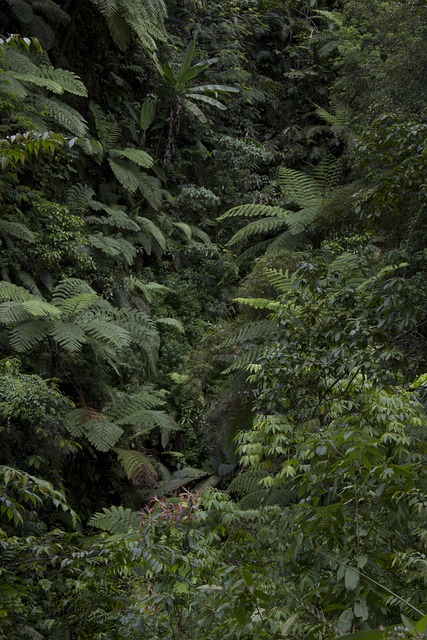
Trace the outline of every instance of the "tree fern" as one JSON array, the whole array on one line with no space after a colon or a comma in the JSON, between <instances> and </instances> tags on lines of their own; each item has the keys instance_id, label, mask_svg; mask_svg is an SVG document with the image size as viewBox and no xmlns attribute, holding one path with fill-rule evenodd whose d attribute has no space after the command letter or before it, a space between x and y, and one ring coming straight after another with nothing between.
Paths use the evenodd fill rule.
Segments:
<instances>
[{"instance_id":1,"label":"tree fern","mask_svg":"<svg viewBox=\"0 0 427 640\"><path fill-rule=\"evenodd\" d=\"M35 242L35 237L33 233L26 225L16 222L4 219L0 219L0 235L8 235L19 240L31 243Z\"/></svg>"},{"instance_id":2,"label":"tree fern","mask_svg":"<svg viewBox=\"0 0 427 640\"><path fill-rule=\"evenodd\" d=\"M244 325L234 332L234 334L221 343L221 347L224 348L244 343L252 343L259 339L265 339L270 335L272 326L271 322L264 320L251 322Z\"/></svg>"},{"instance_id":3,"label":"tree fern","mask_svg":"<svg viewBox=\"0 0 427 640\"><path fill-rule=\"evenodd\" d=\"M115 448L118 458L118 459L130 481L136 486L144 486L152 489L156 484L158 480L158 475L155 467L155 463L153 459L145 453L135 450L130 450L119 448Z\"/></svg>"},{"instance_id":4,"label":"tree fern","mask_svg":"<svg viewBox=\"0 0 427 640\"><path fill-rule=\"evenodd\" d=\"M68 105L52 98L43 97L40 101L40 106L49 116L51 118L69 132L77 136L85 136L88 132L87 125L80 113Z\"/></svg>"},{"instance_id":5,"label":"tree fern","mask_svg":"<svg viewBox=\"0 0 427 640\"><path fill-rule=\"evenodd\" d=\"M117 144L120 136L121 130L119 123L112 118L106 115L99 105L93 102L91 102L89 106L91 112L94 118L95 125L99 139L104 146L108 148L113 147Z\"/></svg>"},{"instance_id":6,"label":"tree fern","mask_svg":"<svg viewBox=\"0 0 427 640\"><path fill-rule=\"evenodd\" d=\"M139 175L139 183L138 187L142 195L147 201L154 210L159 210L163 202L163 195L164 193L159 179L153 176L141 172Z\"/></svg>"},{"instance_id":7,"label":"tree fern","mask_svg":"<svg viewBox=\"0 0 427 640\"><path fill-rule=\"evenodd\" d=\"M129 265L132 265L137 254L137 251L134 245L130 242L120 237L114 237L107 235L105 235L100 232L88 236L88 240L89 246L94 248L111 257L122 259Z\"/></svg>"},{"instance_id":8,"label":"tree fern","mask_svg":"<svg viewBox=\"0 0 427 640\"><path fill-rule=\"evenodd\" d=\"M277 231L287 227L288 214L286 211L286 215L283 219L277 218L264 218L251 222L234 234L227 244L231 246L245 241L255 235L264 235L272 232L273 231Z\"/></svg>"},{"instance_id":9,"label":"tree fern","mask_svg":"<svg viewBox=\"0 0 427 640\"><path fill-rule=\"evenodd\" d=\"M93 419L89 420L84 423L84 434L88 440L98 451L107 452L113 448L123 434L123 430L116 424L108 421L108 420L104 418L99 420Z\"/></svg>"},{"instance_id":10,"label":"tree fern","mask_svg":"<svg viewBox=\"0 0 427 640\"><path fill-rule=\"evenodd\" d=\"M222 220L234 217L259 217L259 219L251 222L236 232L227 243L232 246L246 241L254 236L267 235L273 232L281 232L275 238L264 245L268 249L290 242L290 236L298 236L302 234L317 220L326 204L332 188L337 180L340 169L340 162L331 156L319 164L313 171L313 175L286 168L279 169L278 182L282 189L283 194L289 203L299 207L298 211L258 204L239 205L221 215L218 220Z\"/></svg>"},{"instance_id":11,"label":"tree fern","mask_svg":"<svg viewBox=\"0 0 427 640\"><path fill-rule=\"evenodd\" d=\"M117 162L109 158L109 164L117 180L125 190L133 194L137 191L140 185L140 180L139 173L128 164L126 164L123 162Z\"/></svg>"},{"instance_id":12,"label":"tree fern","mask_svg":"<svg viewBox=\"0 0 427 640\"><path fill-rule=\"evenodd\" d=\"M126 533L130 530L136 530L140 527L141 521L141 514L128 508L111 506L113 507L108 508L104 507L102 512L98 512L89 519L88 524L93 527L106 531L112 534L122 534Z\"/></svg>"},{"instance_id":13,"label":"tree fern","mask_svg":"<svg viewBox=\"0 0 427 640\"><path fill-rule=\"evenodd\" d=\"M163 21L166 15L166 9L163 0L91 0L105 18L112 37L119 48L123 50L127 49L133 37L137 37L147 52L153 55L157 47L156 40L165 40Z\"/></svg>"},{"instance_id":14,"label":"tree fern","mask_svg":"<svg viewBox=\"0 0 427 640\"><path fill-rule=\"evenodd\" d=\"M268 475L267 471L261 469L257 470L251 470L243 472L236 476L231 482L228 487L228 492L233 495L233 494L240 498L244 496L260 490L261 486L260 481Z\"/></svg>"},{"instance_id":15,"label":"tree fern","mask_svg":"<svg viewBox=\"0 0 427 640\"><path fill-rule=\"evenodd\" d=\"M140 226L141 231L148 236L149 241L151 246L152 239L156 242L163 252L166 250L166 238L164 234L160 228L151 220L145 217L139 216L136 219L136 221Z\"/></svg>"},{"instance_id":16,"label":"tree fern","mask_svg":"<svg viewBox=\"0 0 427 640\"><path fill-rule=\"evenodd\" d=\"M151 168L154 162L153 158L146 152L139 149L129 148L123 149L112 149L110 153L113 157L117 157L124 158L130 160L137 165L143 168Z\"/></svg>"},{"instance_id":17,"label":"tree fern","mask_svg":"<svg viewBox=\"0 0 427 640\"><path fill-rule=\"evenodd\" d=\"M53 339L59 345L68 353L75 353L80 351L85 343L87 343L87 337L84 330L74 322L63 322L59 323L53 323L48 328L48 333Z\"/></svg>"}]
</instances>

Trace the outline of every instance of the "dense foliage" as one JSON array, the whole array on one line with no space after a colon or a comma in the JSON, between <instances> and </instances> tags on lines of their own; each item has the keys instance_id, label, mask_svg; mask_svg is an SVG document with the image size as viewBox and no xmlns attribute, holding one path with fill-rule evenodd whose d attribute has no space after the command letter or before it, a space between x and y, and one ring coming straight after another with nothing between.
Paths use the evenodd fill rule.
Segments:
<instances>
[{"instance_id":1,"label":"dense foliage","mask_svg":"<svg viewBox=\"0 0 427 640\"><path fill-rule=\"evenodd\" d=\"M68 640L346 638L376 640L425 637L427 630L427 431L426 148L427 9L424 2L388 0L234 0L230 2L155 0L4 0L0 2L0 486L0 639Z\"/></svg>"}]
</instances>

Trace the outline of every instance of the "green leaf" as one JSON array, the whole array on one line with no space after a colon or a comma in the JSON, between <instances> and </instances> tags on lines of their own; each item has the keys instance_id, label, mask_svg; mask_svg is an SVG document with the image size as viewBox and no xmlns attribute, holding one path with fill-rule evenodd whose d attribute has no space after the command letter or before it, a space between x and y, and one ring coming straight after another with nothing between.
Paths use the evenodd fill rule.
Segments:
<instances>
[{"instance_id":1,"label":"green leaf","mask_svg":"<svg viewBox=\"0 0 427 640\"><path fill-rule=\"evenodd\" d=\"M354 591L357 587L359 583L360 577L359 572L354 569L350 567L348 567L345 572L345 585L347 590L351 592L352 591Z\"/></svg>"},{"instance_id":2,"label":"green leaf","mask_svg":"<svg viewBox=\"0 0 427 640\"><path fill-rule=\"evenodd\" d=\"M140 126L142 131L146 132L151 125L153 121L155 116L156 106L156 99L149 96L144 101L141 108L140 119Z\"/></svg>"}]
</instances>

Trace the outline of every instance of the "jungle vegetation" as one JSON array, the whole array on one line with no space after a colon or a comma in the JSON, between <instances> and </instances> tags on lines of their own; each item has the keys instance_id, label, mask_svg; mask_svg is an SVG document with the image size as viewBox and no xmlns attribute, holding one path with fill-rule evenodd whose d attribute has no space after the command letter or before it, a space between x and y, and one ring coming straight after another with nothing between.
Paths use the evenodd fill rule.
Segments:
<instances>
[{"instance_id":1,"label":"jungle vegetation","mask_svg":"<svg viewBox=\"0 0 427 640\"><path fill-rule=\"evenodd\" d=\"M280 640L423 638L427 633L427 108L427 5L417 0L0 0L0 640Z\"/></svg>"}]
</instances>

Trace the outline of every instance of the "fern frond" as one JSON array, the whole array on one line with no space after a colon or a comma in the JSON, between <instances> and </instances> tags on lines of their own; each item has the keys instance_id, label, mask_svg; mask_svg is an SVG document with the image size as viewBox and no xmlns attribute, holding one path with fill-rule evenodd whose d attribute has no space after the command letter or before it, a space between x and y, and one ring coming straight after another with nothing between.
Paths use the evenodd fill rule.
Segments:
<instances>
[{"instance_id":1,"label":"fern frond","mask_svg":"<svg viewBox=\"0 0 427 640\"><path fill-rule=\"evenodd\" d=\"M131 394L118 393L105 408L106 413L114 420L118 420L129 412L132 413L149 409L157 408L165 404L164 396L166 392L156 389L150 385L145 385L138 392Z\"/></svg>"},{"instance_id":2,"label":"fern frond","mask_svg":"<svg viewBox=\"0 0 427 640\"><path fill-rule=\"evenodd\" d=\"M109 158L108 162L117 180L125 190L133 194L137 191L140 185L140 178L139 174L134 170L124 163L116 162Z\"/></svg>"},{"instance_id":3,"label":"fern frond","mask_svg":"<svg viewBox=\"0 0 427 640\"><path fill-rule=\"evenodd\" d=\"M88 132L87 126L86 122L79 112L64 103L51 98L44 97L41 103L41 108L47 112L49 116L68 131L77 136L85 136Z\"/></svg>"},{"instance_id":4,"label":"fern frond","mask_svg":"<svg viewBox=\"0 0 427 640\"><path fill-rule=\"evenodd\" d=\"M9 282L4 281L0 281L0 301L7 301L11 300L17 302L22 302L27 301L32 299L32 295L25 289Z\"/></svg>"},{"instance_id":5,"label":"fern frond","mask_svg":"<svg viewBox=\"0 0 427 640\"><path fill-rule=\"evenodd\" d=\"M107 419L98 420L93 419L86 421L83 425L84 433L89 442L94 446L96 450L103 452L108 452L113 448L123 434L123 429L116 424L108 421Z\"/></svg>"},{"instance_id":6,"label":"fern frond","mask_svg":"<svg viewBox=\"0 0 427 640\"><path fill-rule=\"evenodd\" d=\"M128 49L132 39L132 33L126 20L118 11L115 15L107 17L107 22L108 28L113 39L118 48L122 51L126 51Z\"/></svg>"},{"instance_id":7,"label":"fern frond","mask_svg":"<svg viewBox=\"0 0 427 640\"><path fill-rule=\"evenodd\" d=\"M0 324L3 324L5 326L12 326L18 323L23 322L30 319L30 314L26 311L21 302L11 301L6 301L1 303L0 304Z\"/></svg>"},{"instance_id":8,"label":"fern frond","mask_svg":"<svg viewBox=\"0 0 427 640\"><path fill-rule=\"evenodd\" d=\"M160 180L157 178L144 173L139 173L139 189L142 195L147 201L150 205L156 211L160 209L163 202L163 191Z\"/></svg>"},{"instance_id":9,"label":"fern frond","mask_svg":"<svg viewBox=\"0 0 427 640\"><path fill-rule=\"evenodd\" d=\"M123 349L131 344L131 337L128 331L117 325L97 314L85 314L82 318L78 318L77 322L82 328L88 336L106 347L111 347L117 355L121 353Z\"/></svg>"},{"instance_id":10,"label":"fern frond","mask_svg":"<svg viewBox=\"0 0 427 640\"><path fill-rule=\"evenodd\" d=\"M288 217L290 213L286 212L286 218L282 219L278 218L264 218L251 222L234 234L227 244L227 246L232 246L241 242L245 241L253 236L265 234L282 229L287 226Z\"/></svg>"},{"instance_id":11,"label":"fern frond","mask_svg":"<svg viewBox=\"0 0 427 640\"><path fill-rule=\"evenodd\" d=\"M232 494L235 494L239 499L246 495L259 491L261 487L260 480L268 475L267 471L260 469L255 470L250 470L242 473L233 478L228 487L228 491Z\"/></svg>"},{"instance_id":12,"label":"fern frond","mask_svg":"<svg viewBox=\"0 0 427 640\"><path fill-rule=\"evenodd\" d=\"M84 97L87 97L87 90L85 86L78 76L72 72L68 70L49 67L41 67L42 71L42 77L51 80L60 86L62 90L72 94Z\"/></svg>"},{"instance_id":13,"label":"fern frond","mask_svg":"<svg viewBox=\"0 0 427 640\"><path fill-rule=\"evenodd\" d=\"M289 272L288 270L284 272L271 269L267 269L266 273L268 280L280 293L285 293L289 291L292 287L292 280L289 276Z\"/></svg>"},{"instance_id":14,"label":"fern frond","mask_svg":"<svg viewBox=\"0 0 427 640\"><path fill-rule=\"evenodd\" d=\"M13 350L19 353L24 353L29 351L47 338L49 325L48 323L42 320L30 320L19 324L13 328L9 330L9 343Z\"/></svg>"},{"instance_id":15,"label":"fern frond","mask_svg":"<svg viewBox=\"0 0 427 640\"><path fill-rule=\"evenodd\" d=\"M210 475L209 473L203 470L187 467L178 471L174 472L171 478L159 483L151 495L161 496L173 493L173 492L182 487L195 482Z\"/></svg>"},{"instance_id":16,"label":"fern frond","mask_svg":"<svg viewBox=\"0 0 427 640\"><path fill-rule=\"evenodd\" d=\"M139 231L140 227L135 221L131 219L125 211L121 207L113 205L108 206L92 200L91 208L95 210L101 210L107 213L109 215L100 217L90 216L86 218L87 222L98 224L102 224L120 229L132 231Z\"/></svg>"},{"instance_id":17,"label":"fern frond","mask_svg":"<svg viewBox=\"0 0 427 640\"><path fill-rule=\"evenodd\" d=\"M95 292L89 284L84 280L76 278L68 278L60 281L53 290L52 295L52 304L59 306L68 298L82 294L95 294Z\"/></svg>"},{"instance_id":18,"label":"fern frond","mask_svg":"<svg viewBox=\"0 0 427 640\"><path fill-rule=\"evenodd\" d=\"M87 341L86 335L82 328L77 325L73 322L60 322L56 323L54 322L49 326L48 331L49 335L68 353L77 353Z\"/></svg>"},{"instance_id":19,"label":"fern frond","mask_svg":"<svg viewBox=\"0 0 427 640\"><path fill-rule=\"evenodd\" d=\"M191 227L187 224L183 222L177 221L179 222L173 222L173 225L177 228L181 230L186 238L186 239L191 240L192 238L192 232Z\"/></svg>"},{"instance_id":20,"label":"fern frond","mask_svg":"<svg viewBox=\"0 0 427 640\"><path fill-rule=\"evenodd\" d=\"M324 193L332 189L333 186L337 183L341 167L341 159L337 159L332 156L330 156L321 161L315 168L313 172L313 177L318 183L323 190Z\"/></svg>"},{"instance_id":21,"label":"fern frond","mask_svg":"<svg viewBox=\"0 0 427 640\"><path fill-rule=\"evenodd\" d=\"M106 148L114 146L117 142L120 136L121 130L120 124L113 120L104 113L100 106L93 102L91 102L89 107L94 119L96 129L99 139Z\"/></svg>"},{"instance_id":22,"label":"fern frond","mask_svg":"<svg viewBox=\"0 0 427 640\"><path fill-rule=\"evenodd\" d=\"M158 476L151 457L146 454L139 451L116 448L115 450L119 460L127 476L135 486L145 486L150 488L154 487L158 480Z\"/></svg>"},{"instance_id":23,"label":"fern frond","mask_svg":"<svg viewBox=\"0 0 427 640\"><path fill-rule=\"evenodd\" d=\"M284 191L290 199L301 207L307 207L318 203L323 195L323 188L315 179L302 172L287 168L279 169L278 181Z\"/></svg>"},{"instance_id":24,"label":"fern frond","mask_svg":"<svg viewBox=\"0 0 427 640\"><path fill-rule=\"evenodd\" d=\"M235 298L234 300L240 304L243 304L249 306L254 309L267 309L272 311L276 311L280 309L280 302L267 299L263 298Z\"/></svg>"},{"instance_id":25,"label":"fern frond","mask_svg":"<svg viewBox=\"0 0 427 640\"><path fill-rule=\"evenodd\" d=\"M23 0L7 0L7 1L16 17L23 24L28 24L32 22L34 15L31 7L28 3Z\"/></svg>"},{"instance_id":26,"label":"fern frond","mask_svg":"<svg viewBox=\"0 0 427 640\"><path fill-rule=\"evenodd\" d=\"M81 215L87 211L91 206L92 199L95 193L88 185L77 183L68 189L65 195L65 201L67 206L70 211Z\"/></svg>"},{"instance_id":27,"label":"fern frond","mask_svg":"<svg viewBox=\"0 0 427 640\"><path fill-rule=\"evenodd\" d=\"M183 325L178 319L170 317L165 317L163 318L157 318L156 321L157 324L162 324L167 326L172 327L179 331L179 332L184 334L185 330Z\"/></svg>"},{"instance_id":28,"label":"fern frond","mask_svg":"<svg viewBox=\"0 0 427 640\"><path fill-rule=\"evenodd\" d=\"M161 230L153 221L149 219L144 217L139 216L135 219L140 226L140 229L154 239L162 250L162 251L166 251L166 240L165 236Z\"/></svg>"},{"instance_id":29,"label":"fern frond","mask_svg":"<svg viewBox=\"0 0 427 640\"><path fill-rule=\"evenodd\" d=\"M306 207L296 212L290 212L287 222L288 229L291 235L297 235L305 231L316 219L320 213L323 202L321 199L318 203Z\"/></svg>"},{"instance_id":30,"label":"fern frond","mask_svg":"<svg viewBox=\"0 0 427 640\"><path fill-rule=\"evenodd\" d=\"M221 347L224 348L230 347L237 344L247 343L251 343L261 338L267 338L272 333L272 323L264 320L260 321L252 322L244 325L230 337L221 343Z\"/></svg>"},{"instance_id":31,"label":"fern frond","mask_svg":"<svg viewBox=\"0 0 427 640\"><path fill-rule=\"evenodd\" d=\"M109 150L112 157L116 157L128 159L139 166L143 168L151 168L154 162L153 158L146 152L140 149L130 148L126 148L122 150L116 149Z\"/></svg>"},{"instance_id":32,"label":"fern frond","mask_svg":"<svg viewBox=\"0 0 427 640\"><path fill-rule=\"evenodd\" d=\"M102 511L95 514L89 519L88 524L93 527L106 531L112 534L122 534L126 533L130 530L136 530L140 527L141 521L141 514L128 508L111 506L113 507L108 508L104 507Z\"/></svg>"},{"instance_id":33,"label":"fern frond","mask_svg":"<svg viewBox=\"0 0 427 640\"><path fill-rule=\"evenodd\" d=\"M55 306L43 300L34 297L33 299L27 301L21 302L22 306L29 315L34 318L38 318L57 317L61 315L61 311Z\"/></svg>"},{"instance_id":34,"label":"fern frond","mask_svg":"<svg viewBox=\"0 0 427 640\"><path fill-rule=\"evenodd\" d=\"M37 10L50 20L64 24L68 24L71 19L69 15L55 2L52 0L34 0L32 4L33 9Z\"/></svg>"},{"instance_id":35,"label":"fern frond","mask_svg":"<svg viewBox=\"0 0 427 640\"><path fill-rule=\"evenodd\" d=\"M226 369L222 371L222 375L226 375L233 372L240 371L244 370L247 365L254 363L261 358L265 350L265 346L261 346L256 348L250 349L240 356L236 357L232 363Z\"/></svg>"},{"instance_id":36,"label":"fern frond","mask_svg":"<svg viewBox=\"0 0 427 640\"><path fill-rule=\"evenodd\" d=\"M245 205L240 205L229 210L217 218L218 222L231 217L271 217L286 218L288 212L282 208L268 205L258 204L243 204Z\"/></svg>"},{"instance_id":37,"label":"fern frond","mask_svg":"<svg viewBox=\"0 0 427 640\"><path fill-rule=\"evenodd\" d=\"M130 242L122 238L109 236L102 234L101 232L88 236L88 244L109 256L116 258L124 259L128 265L132 265L137 253L135 246Z\"/></svg>"},{"instance_id":38,"label":"fern frond","mask_svg":"<svg viewBox=\"0 0 427 640\"><path fill-rule=\"evenodd\" d=\"M19 223L3 219L0 219L0 234L4 234L20 240L32 243L35 241L34 235L26 225Z\"/></svg>"}]
</instances>

